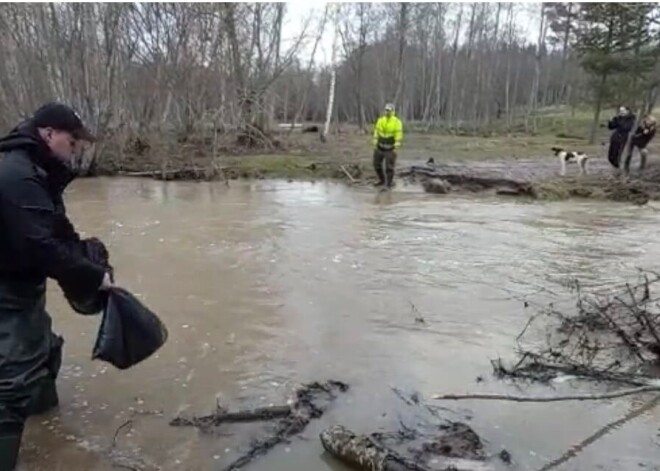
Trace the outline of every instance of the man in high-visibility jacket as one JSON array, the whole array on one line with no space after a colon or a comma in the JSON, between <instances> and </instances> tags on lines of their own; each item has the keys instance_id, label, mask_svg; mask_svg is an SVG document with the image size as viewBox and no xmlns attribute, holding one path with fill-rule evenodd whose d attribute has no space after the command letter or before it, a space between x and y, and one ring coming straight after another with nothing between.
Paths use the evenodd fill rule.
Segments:
<instances>
[{"instance_id":1,"label":"man in high-visibility jacket","mask_svg":"<svg viewBox=\"0 0 660 471\"><path fill-rule=\"evenodd\" d=\"M395 166L397 155L397 150L401 146L403 137L403 130L401 121L395 114L394 105L387 103L384 109L384 113L377 121L374 128L373 141L374 150L373 159L374 166L378 179L376 186L380 186L384 185L390 189L393 183ZM383 162L385 162L385 172L383 169Z\"/></svg>"}]
</instances>

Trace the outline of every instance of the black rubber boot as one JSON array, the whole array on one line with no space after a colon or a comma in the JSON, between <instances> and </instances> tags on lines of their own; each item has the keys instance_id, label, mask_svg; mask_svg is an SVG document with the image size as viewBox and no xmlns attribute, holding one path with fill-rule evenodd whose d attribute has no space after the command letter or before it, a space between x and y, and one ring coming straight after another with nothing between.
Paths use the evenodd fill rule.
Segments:
<instances>
[{"instance_id":1,"label":"black rubber boot","mask_svg":"<svg viewBox=\"0 0 660 471\"><path fill-rule=\"evenodd\" d=\"M382 186L385 184L385 177L381 164L380 168L379 166L375 166L375 170L378 180L378 181L373 185L377 187Z\"/></svg>"},{"instance_id":2,"label":"black rubber boot","mask_svg":"<svg viewBox=\"0 0 660 471\"><path fill-rule=\"evenodd\" d=\"M387 179L386 185L388 189L391 189L393 187L394 181L394 171L393 169L391 170L389 169L386 171Z\"/></svg>"},{"instance_id":3,"label":"black rubber boot","mask_svg":"<svg viewBox=\"0 0 660 471\"><path fill-rule=\"evenodd\" d=\"M23 426L0 426L0 470L5 471L11 471L15 470L17 465L21 441L22 438Z\"/></svg>"},{"instance_id":4,"label":"black rubber boot","mask_svg":"<svg viewBox=\"0 0 660 471\"><path fill-rule=\"evenodd\" d=\"M50 353L46 365L49 374L41 380L31 392L31 398L28 410L28 415L39 415L45 413L59 405L59 399L56 386L56 380L60 370L62 361L62 352L64 341L62 337L51 332L51 340Z\"/></svg>"}]
</instances>

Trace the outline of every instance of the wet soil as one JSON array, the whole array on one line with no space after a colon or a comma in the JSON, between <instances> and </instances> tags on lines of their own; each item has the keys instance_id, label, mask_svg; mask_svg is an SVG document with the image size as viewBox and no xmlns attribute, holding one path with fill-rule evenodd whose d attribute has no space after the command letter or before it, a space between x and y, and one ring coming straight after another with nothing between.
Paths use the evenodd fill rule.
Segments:
<instances>
[{"instance_id":1,"label":"wet soil","mask_svg":"<svg viewBox=\"0 0 660 471\"><path fill-rule=\"evenodd\" d=\"M566 176L560 176L555 160L519 160L515 161L495 161L452 164L414 165L400 169L399 175L411 182L420 181L426 191L430 193L446 194L453 192L461 193L470 192L475 193L486 192L503 196L519 196L549 200L557 200L573 198L590 198L626 202L640 205L652 200L660 200L660 165L651 165L643 172L633 171L627 176L613 169L606 163L599 161L592 163L588 175L578 175L576 169L570 167Z\"/></svg>"}]
</instances>

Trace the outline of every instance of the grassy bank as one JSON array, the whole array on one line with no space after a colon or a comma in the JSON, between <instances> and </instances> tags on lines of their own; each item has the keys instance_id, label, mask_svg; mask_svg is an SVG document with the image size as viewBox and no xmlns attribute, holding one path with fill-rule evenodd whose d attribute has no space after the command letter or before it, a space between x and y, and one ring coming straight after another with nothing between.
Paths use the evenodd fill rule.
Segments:
<instances>
[{"instance_id":1,"label":"grassy bank","mask_svg":"<svg viewBox=\"0 0 660 471\"><path fill-rule=\"evenodd\" d=\"M369 136L352 130L331 136L327 143L321 143L316 134L296 134L286 138L278 148L255 151L231 152L213 151L203 142L168 143L160 141L139 152L131 151L113 152L112 158L104 159L101 167L106 173L125 172L171 171L179 169L195 169L199 171L215 169L227 169L242 176L257 176L291 178L320 177L341 177L340 165L360 166L367 173L371 173L371 163L372 149ZM407 132L403 146L399 153L399 165L423 162L432 157L437 162L463 162L493 160L538 159L552 159L551 147L556 145L597 154L602 151L600 145L588 146L585 141L573 138L560 138L550 135L503 135L484 137L430 133Z\"/></svg>"},{"instance_id":2,"label":"grassy bank","mask_svg":"<svg viewBox=\"0 0 660 471\"><path fill-rule=\"evenodd\" d=\"M102 173L148 176L167 179L200 179L275 178L305 180L323 179L366 180L375 177L371 161L372 150L370 136L349 125L342 125L323 143L316 133L303 134L299 131L275 133L273 146L257 150L235 147L233 136L197 136L184 139L164 136L142 136L122 146L108 147L106 152L110 157L103 160L101 168ZM520 121L504 128L504 123L495 123L490 128L472 132L468 124L457 130L430 130L420 123L407 123L403 146L399 153L398 168L424 163L431 157L438 164L451 163L466 169L496 162L515 169L515 160L533 161L532 167L546 167L546 178L534 179L535 196L544 199L587 198L610 199L638 202L645 198L656 199L660 192L647 172L643 182L632 179L613 179L610 171L579 178L557 178L557 162L550 149L554 146L587 152L603 171L609 132L599 127L596 143L591 145L586 142L592 115L587 111L578 111L574 114L561 110L545 110L537 119L535 132L531 132L531 124ZM650 146L652 164L657 143Z\"/></svg>"}]
</instances>

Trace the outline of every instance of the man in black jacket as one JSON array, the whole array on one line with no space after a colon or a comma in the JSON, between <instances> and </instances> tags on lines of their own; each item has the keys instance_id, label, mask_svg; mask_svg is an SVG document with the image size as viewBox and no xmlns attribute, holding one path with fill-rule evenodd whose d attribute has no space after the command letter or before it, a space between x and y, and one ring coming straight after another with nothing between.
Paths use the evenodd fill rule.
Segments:
<instances>
[{"instance_id":1,"label":"man in black jacket","mask_svg":"<svg viewBox=\"0 0 660 471\"><path fill-rule=\"evenodd\" d=\"M608 151L608 159L612 166L618 169L620 165L621 156L628 138L630 132L634 126L636 117L626 106L621 106L618 111L618 114L608 122L608 128L613 131L610 139L610 143Z\"/></svg>"},{"instance_id":2,"label":"man in black jacket","mask_svg":"<svg viewBox=\"0 0 660 471\"><path fill-rule=\"evenodd\" d=\"M66 215L62 192L74 176L67 163L78 151L82 141L92 141L93 137L73 110L63 104L51 103L40 107L32 117L18 126L0 142L0 192L0 470L13 470L16 464L24 423L29 414L41 412L57 404L55 380L60 365L62 338L52 333L50 317L45 309L46 278L54 278L67 292L82 296L89 296L112 285L111 278L104 268L87 260L79 249L80 239Z\"/></svg>"}]
</instances>

